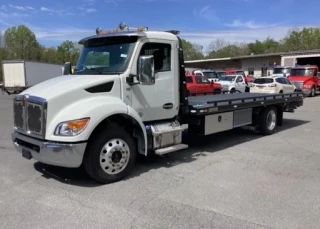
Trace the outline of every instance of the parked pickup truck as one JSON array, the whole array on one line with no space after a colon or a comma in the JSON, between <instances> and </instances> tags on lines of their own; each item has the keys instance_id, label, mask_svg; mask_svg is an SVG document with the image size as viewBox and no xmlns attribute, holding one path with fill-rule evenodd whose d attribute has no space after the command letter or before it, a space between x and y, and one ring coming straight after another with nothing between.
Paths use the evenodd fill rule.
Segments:
<instances>
[{"instance_id":1,"label":"parked pickup truck","mask_svg":"<svg viewBox=\"0 0 320 229\"><path fill-rule=\"evenodd\" d=\"M219 78L219 75L215 72L209 69L205 69L203 70L195 70L191 73L194 75L201 76L205 76L208 80L212 82L216 82Z\"/></svg>"},{"instance_id":2,"label":"parked pickup truck","mask_svg":"<svg viewBox=\"0 0 320 229\"><path fill-rule=\"evenodd\" d=\"M195 75L186 75L186 78L187 90L190 96L202 94L202 95L213 94L217 94L221 93L222 89L222 86L219 84L212 81L209 81L205 76Z\"/></svg>"},{"instance_id":3,"label":"parked pickup truck","mask_svg":"<svg viewBox=\"0 0 320 229\"><path fill-rule=\"evenodd\" d=\"M320 93L320 78L318 75L318 66L314 65L299 65L301 66L296 66L291 68L290 75L288 78L296 87L296 90L299 91L303 92L304 95L312 97Z\"/></svg>"},{"instance_id":4,"label":"parked pickup truck","mask_svg":"<svg viewBox=\"0 0 320 229\"><path fill-rule=\"evenodd\" d=\"M237 92L235 91L246 92L248 86L247 85L245 82L245 78L241 75L228 75L220 77L217 83L221 84L223 88L223 91L228 91L232 93Z\"/></svg>"},{"instance_id":5,"label":"parked pickup truck","mask_svg":"<svg viewBox=\"0 0 320 229\"><path fill-rule=\"evenodd\" d=\"M182 141L182 133L185 129L182 125L187 124L189 134L204 136L248 125L263 135L272 135L283 121L283 112L291 111L303 105L303 97L302 93L279 94L239 93L188 97L184 64L183 46L177 31L149 31L145 28L132 29L122 23L117 30L109 31L96 30L96 35L84 38L79 42L83 47L75 71L71 74L71 63L65 63L64 76L56 77L36 85L17 95L14 100L14 123L12 138L15 148L24 157L52 165L73 168L83 166L89 175L95 180L103 184L118 181L129 175L133 168L138 154L146 156L150 154L161 155L188 148Z\"/></svg>"}]
</instances>

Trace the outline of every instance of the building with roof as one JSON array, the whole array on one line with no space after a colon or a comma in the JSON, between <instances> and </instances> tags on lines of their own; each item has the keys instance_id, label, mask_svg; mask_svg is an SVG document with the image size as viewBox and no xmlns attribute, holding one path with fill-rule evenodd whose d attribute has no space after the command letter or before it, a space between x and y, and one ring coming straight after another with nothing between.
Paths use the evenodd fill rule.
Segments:
<instances>
[{"instance_id":1,"label":"building with roof","mask_svg":"<svg viewBox=\"0 0 320 229\"><path fill-rule=\"evenodd\" d=\"M248 75L252 75L256 77L268 75L268 71L272 75L274 66L279 65L285 66L306 65L315 65L320 66L320 50L310 50L308 51L302 51L286 52L266 54L250 54L252 55L234 57L197 60L185 61L185 68L194 69L217 69L222 70L235 69L240 69L244 71Z\"/></svg>"}]
</instances>

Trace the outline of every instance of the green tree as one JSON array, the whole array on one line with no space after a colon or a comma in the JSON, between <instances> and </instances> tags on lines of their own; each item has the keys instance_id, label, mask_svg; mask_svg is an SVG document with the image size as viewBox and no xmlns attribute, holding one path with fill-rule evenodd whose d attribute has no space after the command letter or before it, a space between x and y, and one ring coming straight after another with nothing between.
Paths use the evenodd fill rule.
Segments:
<instances>
[{"instance_id":1,"label":"green tree","mask_svg":"<svg viewBox=\"0 0 320 229\"><path fill-rule=\"evenodd\" d=\"M184 59L186 60L203 59L204 57L204 55L202 53L202 46L198 44L192 44L191 42L187 41L184 39L182 39L183 50L184 54Z\"/></svg>"},{"instance_id":2,"label":"green tree","mask_svg":"<svg viewBox=\"0 0 320 229\"><path fill-rule=\"evenodd\" d=\"M303 28L302 30L296 29L292 29L289 33L282 41L282 50L285 51L300 51L307 50L320 49L320 29L318 28Z\"/></svg>"},{"instance_id":3,"label":"green tree","mask_svg":"<svg viewBox=\"0 0 320 229\"><path fill-rule=\"evenodd\" d=\"M75 65L79 57L79 48L75 46L74 42L67 40L68 41L64 41L57 49L57 58L60 63L71 62L73 66L74 65Z\"/></svg>"},{"instance_id":4,"label":"green tree","mask_svg":"<svg viewBox=\"0 0 320 229\"><path fill-rule=\"evenodd\" d=\"M40 47L42 48L41 53L42 51L41 61L49 63L60 63L59 58L58 60L57 48L55 47L45 48L47 47Z\"/></svg>"},{"instance_id":5,"label":"green tree","mask_svg":"<svg viewBox=\"0 0 320 229\"><path fill-rule=\"evenodd\" d=\"M218 38L210 43L207 58L218 58L233 57L238 56L247 55L249 51L248 46L246 43L236 43L238 42L231 43L221 38Z\"/></svg>"},{"instance_id":6,"label":"green tree","mask_svg":"<svg viewBox=\"0 0 320 229\"><path fill-rule=\"evenodd\" d=\"M249 52L252 53L256 54L273 53L278 52L282 49L280 48L281 44L279 42L269 37L267 39L263 41L258 41L257 39L254 43L250 43L248 44Z\"/></svg>"},{"instance_id":7,"label":"green tree","mask_svg":"<svg viewBox=\"0 0 320 229\"><path fill-rule=\"evenodd\" d=\"M41 55L40 54L40 47L39 43L38 43L35 35L30 29L23 25L19 25L21 26L15 26L10 28L5 31L4 38L5 42L4 46L6 50L6 57L10 59L36 60L39 60Z\"/></svg>"}]
</instances>

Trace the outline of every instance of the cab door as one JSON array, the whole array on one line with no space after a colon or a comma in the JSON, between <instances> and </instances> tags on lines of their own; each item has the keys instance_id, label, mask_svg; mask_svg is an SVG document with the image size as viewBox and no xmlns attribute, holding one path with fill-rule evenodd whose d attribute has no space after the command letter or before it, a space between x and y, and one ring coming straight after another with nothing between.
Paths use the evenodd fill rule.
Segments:
<instances>
[{"instance_id":1,"label":"cab door","mask_svg":"<svg viewBox=\"0 0 320 229\"><path fill-rule=\"evenodd\" d=\"M243 76L237 76L236 81L236 89L242 92L245 92L246 88L246 84Z\"/></svg>"},{"instance_id":2,"label":"cab door","mask_svg":"<svg viewBox=\"0 0 320 229\"><path fill-rule=\"evenodd\" d=\"M140 56L147 55L154 55L155 84L151 85L145 85L139 84L131 85L131 102L133 109L137 111L141 118L144 122L148 121L168 119L172 118L178 114L179 102L179 77L174 77L178 75L178 50L176 41L171 41L152 39L144 39L138 46L136 51L137 55L134 58L131 74L138 75L138 61Z\"/></svg>"}]
</instances>

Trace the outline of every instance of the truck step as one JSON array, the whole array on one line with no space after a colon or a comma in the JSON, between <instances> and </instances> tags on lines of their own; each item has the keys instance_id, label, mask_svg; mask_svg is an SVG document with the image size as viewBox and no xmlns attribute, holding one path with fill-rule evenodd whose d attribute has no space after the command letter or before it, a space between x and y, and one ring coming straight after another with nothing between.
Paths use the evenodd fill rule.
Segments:
<instances>
[{"instance_id":1,"label":"truck step","mask_svg":"<svg viewBox=\"0 0 320 229\"><path fill-rule=\"evenodd\" d=\"M177 151L182 150L188 148L188 145L184 144L177 144L179 145L175 145L160 149L155 150L155 154L160 155L162 155Z\"/></svg>"}]
</instances>

